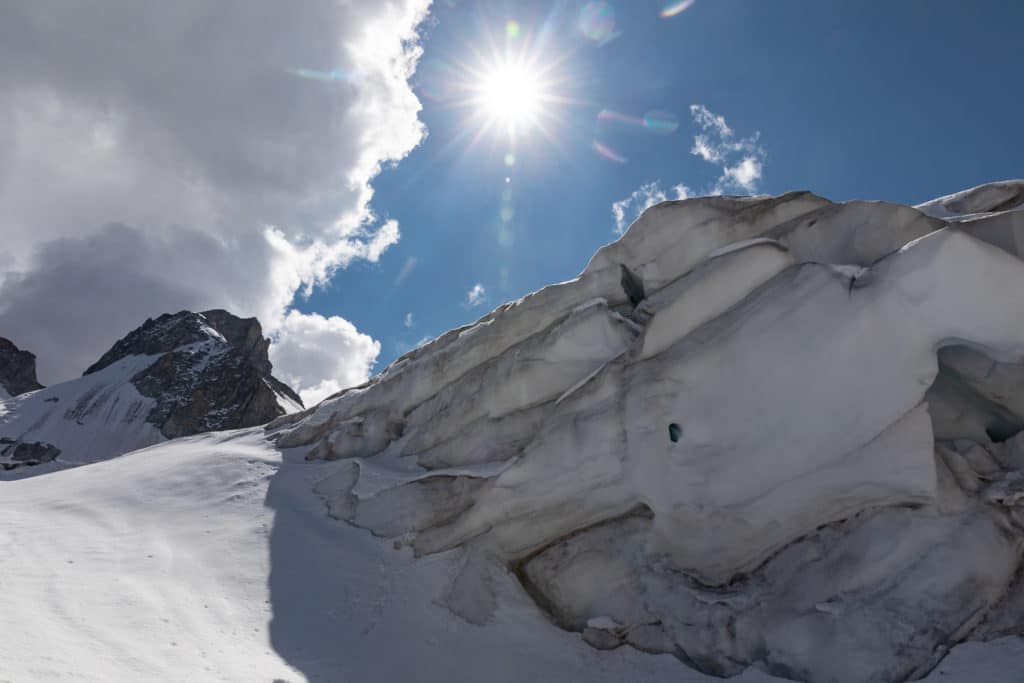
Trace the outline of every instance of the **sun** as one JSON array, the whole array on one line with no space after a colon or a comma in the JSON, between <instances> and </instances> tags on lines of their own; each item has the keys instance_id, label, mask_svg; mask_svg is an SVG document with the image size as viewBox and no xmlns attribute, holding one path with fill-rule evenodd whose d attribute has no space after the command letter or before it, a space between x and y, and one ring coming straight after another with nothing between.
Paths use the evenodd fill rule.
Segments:
<instances>
[{"instance_id":1,"label":"sun","mask_svg":"<svg viewBox=\"0 0 1024 683\"><path fill-rule=\"evenodd\" d=\"M483 114L493 122L514 130L521 130L535 125L541 112L545 97L540 77L526 66L519 64L500 64L483 73L477 86L476 102Z\"/></svg>"},{"instance_id":2,"label":"sun","mask_svg":"<svg viewBox=\"0 0 1024 683\"><path fill-rule=\"evenodd\" d=\"M458 111L462 123L446 145L446 150L459 145L465 154L485 141L498 150L507 167L514 166L517 153L540 138L550 142L546 149L559 145L559 132L565 124L566 110L578 102L572 97L577 81L566 67L572 52L561 49L548 30L533 31L526 25L508 19L502 31L483 30L474 43L460 46L454 55L429 60L418 66L416 86L418 93L435 102Z\"/></svg>"}]
</instances>

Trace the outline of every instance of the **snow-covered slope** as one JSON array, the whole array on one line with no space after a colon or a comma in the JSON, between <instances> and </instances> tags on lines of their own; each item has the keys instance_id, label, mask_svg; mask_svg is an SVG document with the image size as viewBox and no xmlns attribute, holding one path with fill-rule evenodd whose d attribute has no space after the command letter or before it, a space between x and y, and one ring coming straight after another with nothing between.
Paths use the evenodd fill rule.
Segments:
<instances>
[{"instance_id":1,"label":"snow-covered slope","mask_svg":"<svg viewBox=\"0 0 1024 683\"><path fill-rule=\"evenodd\" d=\"M199 314L186 311L149 320L120 340L80 378L0 401L0 475L7 478L34 475L60 468L99 461L178 436L261 424L285 413L301 409L301 401L293 391L273 377L267 353L268 344L256 319L241 319L217 309Z\"/></svg>"},{"instance_id":2,"label":"snow-covered slope","mask_svg":"<svg viewBox=\"0 0 1024 683\"><path fill-rule=\"evenodd\" d=\"M1023 631L1022 594L1024 440L1024 272L1021 212L1002 211L950 223L905 206L874 202L832 203L807 192L776 197L708 198L663 203L647 211L620 240L599 250L579 278L538 291L409 353L368 383L271 425L280 447L311 447L310 457L341 461L316 488L333 515L408 545L424 557L458 548L468 558L443 599L450 609L476 624L495 615L494 577L512 571L553 621L602 649L626 643L644 651L669 653L705 672L730 677L755 664L779 676L818 682L902 681L932 672L953 644Z\"/></svg>"},{"instance_id":3,"label":"snow-covered slope","mask_svg":"<svg viewBox=\"0 0 1024 683\"><path fill-rule=\"evenodd\" d=\"M0 463L19 473L20 465L35 465L41 469L32 468L33 474L64 467L102 460L165 440L155 425L146 420L156 401L140 395L130 378L155 362L155 356L130 356L110 365L99 372L0 402Z\"/></svg>"},{"instance_id":4,"label":"snow-covered slope","mask_svg":"<svg viewBox=\"0 0 1024 683\"><path fill-rule=\"evenodd\" d=\"M188 681L322 683L414 681L421 683L583 681L590 683L712 683L719 680L686 668L669 655L653 656L624 647L607 653L590 648L576 636L551 624L510 573L495 574L491 588L499 603L491 622L479 627L454 616L440 601L465 558L459 550L414 560L409 549L394 550L392 544L327 518L310 490L311 482L326 476L332 463L302 463L301 453L280 453L258 429L177 439L111 461L0 485L0 681L119 683ZM956 648L927 683L1016 683L1024 649L1016 638ZM738 683L782 683L752 668L734 679Z\"/></svg>"}]
</instances>

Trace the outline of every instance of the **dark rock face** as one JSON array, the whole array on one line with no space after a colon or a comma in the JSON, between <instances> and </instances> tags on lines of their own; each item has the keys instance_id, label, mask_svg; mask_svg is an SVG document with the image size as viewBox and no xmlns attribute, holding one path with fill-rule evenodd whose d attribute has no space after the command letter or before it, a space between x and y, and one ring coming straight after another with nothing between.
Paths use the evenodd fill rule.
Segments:
<instances>
[{"instance_id":1,"label":"dark rock face","mask_svg":"<svg viewBox=\"0 0 1024 683\"><path fill-rule=\"evenodd\" d=\"M147 417L147 421L158 426L164 437L173 438L210 431L249 427L265 423L285 413L276 397L281 394L301 406L301 400L295 392L271 375L272 367L268 357L269 340L263 337L261 326L255 318L243 319L222 310L211 310L199 314L186 311L151 319L119 341L96 363L85 371L88 375L128 356L162 354L153 364L133 376L131 381L142 395L156 400L156 404Z\"/></svg>"},{"instance_id":2,"label":"dark rock face","mask_svg":"<svg viewBox=\"0 0 1024 683\"><path fill-rule=\"evenodd\" d=\"M222 309L213 309L202 313L208 323L222 335L230 345L237 349L249 359L255 369L263 374L270 375L272 367L268 357L269 339L263 337L260 324L256 318L241 319Z\"/></svg>"},{"instance_id":3,"label":"dark rock face","mask_svg":"<svg viewBox=\"0 0 1024 683\"><path fill-rule=\"evenodd\" d=\"M12 396L43 388L37 380L36 374L35 355L30 352L21 350L7 339L0 337L0 385Z\"/></svg>"},{"instance_id":4,"label":"dark rock face","mask_svg":"<svg viewBox=\"0 0 1024 683\"><path fill-rule=\"evenodd\" d=\"M0 463L6 471L22 466L36 465L52 461L61 453L60 449L50 444L42 442L20 442L6 438L0 438L0 456L7 456L11 462Z\"/></svg>"},{"instance_id":5,"label":"dark rock face","mask_svg":"<svg viewBox=\"0 0 1024 683\"><path fill-rule=\"evenodd\" d=\"M147 319L142 325L118 341L95 363L85 370L84 375L94 373L126 357L133 355L155 355L170 352L180 347L205 341L211 337L208 331L203 330L205 325L211 327L202 316L188 311L182 311L175 314L164 314L155 319ZM258 329L258 323L253 319Z\"/></svg>"}]
</instances>

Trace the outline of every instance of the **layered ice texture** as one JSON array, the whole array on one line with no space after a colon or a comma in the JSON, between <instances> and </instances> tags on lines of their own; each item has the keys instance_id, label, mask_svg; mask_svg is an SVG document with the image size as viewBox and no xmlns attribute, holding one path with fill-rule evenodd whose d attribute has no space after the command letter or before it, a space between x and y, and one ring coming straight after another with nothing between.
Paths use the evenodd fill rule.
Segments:
<instances>
[{"instance_id":1,"label":"layered ice texture","mask_svg":"<svg viewBox=\"0 0 1024 683\"><path fill-rule=\"evenodd\" d=\"M337 460L334 472L316 485L331 515L413 547L420 556L458 548L466 559L444 598L449 608L472 623L486 623L495 611L494 577L511 573L553 621L602 649L628 644L645 651L669 654L707 673L730 677L753 665L777 676L819 682L899 681L924 676L960 641L1024 632L1024 585L1018 579L1024 547L1024 220L1024 180L981 187L915 207L878 202L834 203L804 191L773 197L712 197L663 203L646 211L619 240L600 249L579 276L517 300L402 357L373 380L269 426L279 447L308 447L312 459Z\"/></svg>"}]
</instances>

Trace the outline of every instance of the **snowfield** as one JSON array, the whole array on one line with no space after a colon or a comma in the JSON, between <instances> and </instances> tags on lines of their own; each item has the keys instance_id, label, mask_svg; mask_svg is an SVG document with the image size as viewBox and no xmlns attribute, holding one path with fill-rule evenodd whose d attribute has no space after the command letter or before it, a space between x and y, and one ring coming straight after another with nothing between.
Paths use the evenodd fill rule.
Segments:
<instances>
[{"instance_id":1,"label":"snowfield","mask_svg":"<svg viewBox=\"0 0 1024 683\"><path fill-rule=\"evenodd\" d=\"M450 552L414 560L408 548L400 550L366 532L329 519L309 489L329 465L303 463L299 454L277 451L257 428L175 440L101 463L0 485L0 682L89 681L108 683L145 681L320 682L378 681L535 683L545 681L712 683L718 680L685 668L669 655L652 656L627 648L602 653L549 623L511 576L498 577L499 608L492 622L476 627L454 616L436 600L460 565L460 552ZM956 649L926 681L949 683L1017 683L1024 656L1022 640L1011 638L986 644L972 643ZM780 681L752 669L733 680L739 683Z\"/></svg>"}]
</instances>

